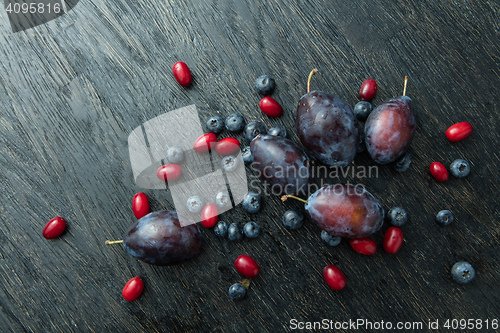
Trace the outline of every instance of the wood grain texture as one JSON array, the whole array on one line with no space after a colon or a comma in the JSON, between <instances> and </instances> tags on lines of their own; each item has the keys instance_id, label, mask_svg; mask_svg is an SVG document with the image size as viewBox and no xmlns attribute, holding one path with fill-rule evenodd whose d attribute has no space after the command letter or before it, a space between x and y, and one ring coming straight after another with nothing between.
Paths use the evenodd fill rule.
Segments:
<instances>
[{"instance_id":1,"label":"wood grain texture","mask_svg":"<svg viewBox=\"0 0 500 333\"><path fill-rule=\"evenodd\" d=\"M268 332L291 331L289 320L318 321L325 318L337 321L364 318L374 321L421 321L469 318L495 319L500 317L499 269L500 211L498 204L499 165L500 5L494 1L412 2L392 0L356 1L253 1L233 0L205 1L81 0L71 12L42 26L13 34L5 12L0 10L0 184L0 326L2 332L185 332ZM239 207L220 216L227 222L256 220L265 231L258 239L234 243L216 238L211 230L201 230L205 239L204 252L187 264L171 267L157 267L138 262L119 247L105 247L104 240L121 236L134 221L130 205L133 194L142 190L134 184L126 140L131 131L144 122L168 111L194 103L199 108L202 124L212 115L243 114L248 121L259 120L268 126L285 125L294 141L299 142L294 129L296 102L305 92L307 74L314 66L320 70L313 80L312 88L332 92L354 106L361 81L370 76L380 84L375 104L401 93L403 75L409 75L408 94L414 99L418 126L411 150L413 161L409 171L399 175L388 165L378 166L378 177L326 177L323 182L362 182L387 209L398 204L407 210L411 221L403 227L405 242L398 255L386 255L381 249L373 257L364 257L351 250L347 241L332 249L320 241L320 230L309 218L297 232L284 229L280 218L288 208L303 209L302 205L265 196L263 212L250 216ZM232 267L237 255L251 254L261 266L261 275L253 281L246 300L234 302L227 297L228 286L242 278ZM277 89L273 96L286 110L279 119L270 119L258 110L259 97L253 90L254 79L265 73L275 76ZM468 177L438 184L429 176L428 165L437 159L448 165L457 157L471 161L472 171ZM470 285L460 286L452 282L449 269L458 260L470 261L478 275ZM330 263L340 266L349 282L340 293L329 289L322 279L322 268ZM57 214L68 220L68 231L59 239L47 241L40 234L45 223ZM463 141L451 145L443 134L448 126L459 121L471 121L475 132ZM120 296L123 285L136 274L145 280L145 293L134 303L128 303ZM181 88L171 76L171 66L180 59L191 67L194 83L187 89ZM169 189L146 191L154 210L173 208ZM440 209L452 209L456 219L450 227L440 228L433 219ZM365 152L357 156L352 166L370 166L375 164ZM382 236L380 232L373 237L380 244Z\"/></svg>"}]
</instances>

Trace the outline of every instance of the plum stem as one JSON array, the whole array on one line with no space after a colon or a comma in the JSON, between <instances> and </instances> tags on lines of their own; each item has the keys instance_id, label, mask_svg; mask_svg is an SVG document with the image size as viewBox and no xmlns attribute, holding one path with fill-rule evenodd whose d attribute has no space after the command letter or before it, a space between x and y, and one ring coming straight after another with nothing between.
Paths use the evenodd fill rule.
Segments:
<instances>
[{"instance_id":1,"label":"plum stem","mask_svg":"<svg viewBox=\"0 0 500 333\"><path fill-rule=\"evenodd\" d=\"M251 282L251 279L247 278L246 278L241 281L238 282L244 286L246 290L248 290Z\"/></svg>"},{"instance_id":2,"label":"plum stem","mask_svg":"<svg viewBox=\"0 0 500 333\"><path fill-rule=\"evenodd\" d=\"M281 199L283 202L287 200L288 198L292 198L300 201L306 204L308 204L308 201L305 200L301 198L291 195L283 195L281 198Z\"/></svg>"},{"instance_id":3,"label":"plum stem","mask_svg":"<svg viewBox=\"0 0 500 333\"><path fill-rule=\"evenodd\" d=\"M318 69L314 68L310 73L308 77L307 84L307 93L311 92L310 91L310 82L311 84L312 76L315 75L318 71Z\"/></svg>"},{"instance_id":4,"label":"plum stem","mask_svg":"<svg viewBox=\"0 0 500 333\"><path fill-rule=\"evenodd\" d=\"M406 95L406 91L407 87L408 76L405 76L404 82L403 95L404 96Z\"/></svg>"},{"instance_id":5,"label":"plum stem","mask_svg":"<svg viewBox=\"0 0 500 333\"><path fill-rule=\"evenodd\" d=\"M106 240L105 245L110 245L119 244L123 243L123 240L118 240L112 241Z\"/></svg>"}]
</instances>

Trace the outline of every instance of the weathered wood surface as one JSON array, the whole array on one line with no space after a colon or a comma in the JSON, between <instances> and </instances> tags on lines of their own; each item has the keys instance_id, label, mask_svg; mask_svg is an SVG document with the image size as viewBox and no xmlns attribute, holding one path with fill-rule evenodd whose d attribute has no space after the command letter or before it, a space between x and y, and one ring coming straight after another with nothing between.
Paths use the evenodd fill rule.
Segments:
<instances>
[{"instance_id":1,"label":"weathered wood surface","mask_svg":"<svg viewBox=\"0 0 500 333\"><path fill-rule=\"evenodd\" d=\"M167 1L82 0L71 12L42 26L12 34L5 12L0 10L0 157L2 190L0 194L0 331L54 332L227 331L277 332L290 330L290 320L309 321L324 320L421 321L469 318L495 319L500 317L499 272L500 211L498 204L500 47L500 4L496 1L413 2L391 1ZM119 238L134 220L130 205L133 194L142 190L134 184L128 155L127 136L142 123L164 112L195 103L204 122L212 114L242 113L247 119L285 125L295 141L294 122L296 103L305 90L307 73L314 67L320 69L313 82L314 88L334 93L354 106L359 85L367 77L375 78L380 85L375 104L401 93L403 75L409 75L408 94L415 100L418 128L411 149L414 160L408 173L396 174L389 165L379 167L378 177L325 179L329 182L361 182L378 197L386 209L399 204L407 209L411 221L403 227L406 241L398 255L386 255L381 249L373 257L364 257L351 250L347 241L330 249L320 240L320 229L308 219L300 230L289 232L281 225L281 216L288 208L303 206L266 196L264 211L250 217L239 207L220 217L229 222L255 220L266 230L258 239L234 243L216 238L210 230L202 230L206 242L203 253L188 263L173 267L154 267L135 260L119 247L105 247L106 238ZM262 271L244 300L236 303L227 298L227 288L241 278L232 266L236 256L249 253L261 264ZM258 110L259 97L252 91L255 78L264 72L274 75L278 88L273 96L284 105L285 113L280 119L269 119ZM427 172L430 162L439 160L447 164L459 157L471 161L472 171L468 178L437 184ZM461 286L452 282L449 270L457 260L471 261L478 273L471 285ZM340 292L331 291L322 280L322 267L336 263L346 274L349 285ZM65 236L48 242L40 235L45 222L57 215L65 217L69 226ZM125 281L138 274L147 284L141 299L129 304L120 296ZM450 124L467 120L475 125L472 136L453 145L443 135ZM181 88L171 76L171 65L178 60L184 60L192 69L195 83L188 89ZM170 208L168 189L146 191L155 210ZM433 221L440 209L452 209L457 221L444 229ZM353 166L375 165L365 152L357 157ZM373 237L380 244L381 232Z\"/></svg>"}]
</instances>

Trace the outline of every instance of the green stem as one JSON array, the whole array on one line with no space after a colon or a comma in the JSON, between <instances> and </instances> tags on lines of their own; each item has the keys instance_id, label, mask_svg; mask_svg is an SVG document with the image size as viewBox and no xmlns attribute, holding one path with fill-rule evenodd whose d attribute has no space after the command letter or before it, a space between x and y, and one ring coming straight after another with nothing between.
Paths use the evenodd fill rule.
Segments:
<instances>
[{"instance_id":1,"label":"green stem","mask_svg":"<svg viewBox=\"0 0 500 333\"><path fill-rule=\"evenodd\" d=\"M111 241L107 240L105 243L105 245L110 245L119 244L123 243L123 240L119 240Z\"/></svg>"},{"instance_id":2,"label":"green stem","mask_svg":"<svg viewBox=\"0 0 500 333\"><path fill-rule=\"evenodd\" d=\"M288 198L292 198L300 201L306 204L308 204L308 201L305 200L301 198L291 195L283 195L281 198L281 199L283 202L287 200Z\"/></svg>"},{"instance_id":3,"label":"green stem","mask_svg":"<svg viewBox=\"0 0 500 333\"><path fill-rule=\"evenodd\" d=\"M404 96L406 95L406 91L407 87L408 76L405 76L404 83L403 96Z\"/></svg>"}]
</instances>

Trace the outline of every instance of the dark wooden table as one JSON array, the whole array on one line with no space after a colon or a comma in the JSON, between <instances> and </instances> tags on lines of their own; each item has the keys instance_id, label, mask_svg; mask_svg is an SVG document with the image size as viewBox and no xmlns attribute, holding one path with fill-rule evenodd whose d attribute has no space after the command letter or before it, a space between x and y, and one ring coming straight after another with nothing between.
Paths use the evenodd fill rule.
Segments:
<instances>
[{"instance_id":1,"label":"dark wooden table","mask_svg":"<svg viewBox=\"0 0 500 333\"><path fill-rule=\"evenodd\" d=\"M500 4L496 1L413 2L399 1L179 1L80 1L72 11L46 24L13 34L5 12L1 11L0 122L0 184L0 331L5 332L185 332L268 332L293 331L294 323L327 320L340 323L365 319L373 323L421 322L426 332L429 322L439 320L440 332L460 330L443 328L446 319L483 319L483 332L500 317L500 246L499 171ZM345 240L334 249L321 242L319 228L308 218L301 230L289 231L282 226L281 215L290 208L303 209L301 204L265 196L263 211L250 217L240 206L219 217L228 222L256 220L264 230L260 238L236 243L216 238L211 230L203 229L204 250L197 258L176 267L155 267L136 260L119 247L105 247L104 240L121 236L135 220L131 210L131 196L143 190L134 184L126 140L131 131L145 121L173 109L195 103L203 123L212 115L243 114L248 121L259 120L268 126L285 125L294 141L299 142L294 127L297 100L305 93L307 75L314 66L320 70L313 80L313 88L331 92L353 106L363 79L373 77L380 85L374 104L402 93L403 76L409 75L408 95L414 99L418 127L410 150L414 158L410 170L397 174L390 165L378 166L378 177L360 179L350 176L324 181L361 183L380 200L386 210L396 205L406 208L410 221L402 228L406 239L400 253L390 256L381 249L371 258L354 252ZM246 298L236 303L227 297L228 286L242 278L232 266L237 256L244 253L252 255L261 265L261 274L253 282ZM255 79L264 73L274 75L278 88L272 96L282 104L286 112L275 120L264 115L258 109L259 96L252 90ZM430 163L438 160L447 165L457 158L469 160L473 170L468 177L437 184L427 171ZM348 286L339 293L328 288L322 277L322 268L329 264L337 264L347 276ZM450 267L459 260L469 261L477 271L476 279L468 285L458 285L451 280ZM68 221L68 231L58 239L46 241L40 232L47 221L58 214ZM452 123L469 120L475 128L471 136L462 142L450 143L443 134ZM189 64L195 80L189 89L181 88L172 77L171 67L179 59ZM139 299L129 304L121 296L122 287L132 276L142 276L146 290ZM169 190L146 190L154 210L172 208ZM440 209L451 209L456 222L443 228L433 220ZM357 156L352 166L375 166L366 151ZM380 244L386 225L372 237ZM374 331L367 326L360 326L358 331Z\"/></svg>"}]
</instances>

